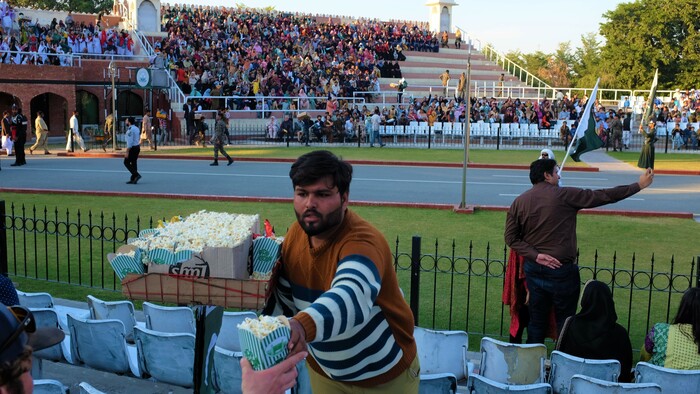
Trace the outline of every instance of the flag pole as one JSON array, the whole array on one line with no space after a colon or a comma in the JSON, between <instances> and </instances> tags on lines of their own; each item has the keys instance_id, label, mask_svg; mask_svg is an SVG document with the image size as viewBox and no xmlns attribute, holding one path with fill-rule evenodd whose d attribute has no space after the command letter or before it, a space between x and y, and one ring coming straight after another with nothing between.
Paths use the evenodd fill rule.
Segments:
<instances>
[{"instance_id":1,"label":"flag pole","mask_svg":"<svg viewBox=\"0 0 700 394\"><path fill-rule=\"evenodd\" d=\"M559 167L558 175L561 176L561 173L564 167L564 165L566 161L569 156L569 152L570 152L576 140L578 140L578 137L574 136L577 138L572 138L572 140L569 145L566 151L565 156L561 163L561 164Z\"/></svg>"}]
</instances>

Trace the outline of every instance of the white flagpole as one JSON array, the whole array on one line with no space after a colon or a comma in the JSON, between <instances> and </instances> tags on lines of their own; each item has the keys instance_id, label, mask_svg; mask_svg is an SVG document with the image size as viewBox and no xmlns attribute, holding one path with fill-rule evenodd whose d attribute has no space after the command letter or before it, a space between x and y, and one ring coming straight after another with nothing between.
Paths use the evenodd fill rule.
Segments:
<instances>
[{"instance_id":1,"label":"white flagpole","mask_svg":"<svg viewBox=\"0 0 700 394\"><path fill-rule=\"evenodd\" d=\"M600 78L598 78L592 93L587 102L583 113L580 118L576 131L572 140L559 167L558 175L561 176L566 160L569 156L569 153L574 143L585 134L588 126L588 120L591 115L591 111L593 104L597 99L597 95L598 85L600 81Z\"/></svg>"}]
</instances>

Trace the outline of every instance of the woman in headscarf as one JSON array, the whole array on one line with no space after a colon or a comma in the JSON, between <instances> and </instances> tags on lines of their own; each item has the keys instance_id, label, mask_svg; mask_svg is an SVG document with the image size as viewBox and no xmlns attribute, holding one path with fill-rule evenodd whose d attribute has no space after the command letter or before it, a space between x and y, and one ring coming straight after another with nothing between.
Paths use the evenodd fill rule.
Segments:
<instances>
[{"instance_id":1,"label":"woman in headscarf","mask_svg":"<svg viewBox=\"0 0 700 394\"><path fill-rule=\"evenodd\" d=\"M624 327L617 323L617 317L611 291L603 282L592 280L585 285L581 299L581 308L580 312L566 320L555 349L574 356L590 359L614 359L619 361L621 365L620 382L631 382L633 378L632 369L632 348L628 333Z\"/></svg>"}]
</instances>

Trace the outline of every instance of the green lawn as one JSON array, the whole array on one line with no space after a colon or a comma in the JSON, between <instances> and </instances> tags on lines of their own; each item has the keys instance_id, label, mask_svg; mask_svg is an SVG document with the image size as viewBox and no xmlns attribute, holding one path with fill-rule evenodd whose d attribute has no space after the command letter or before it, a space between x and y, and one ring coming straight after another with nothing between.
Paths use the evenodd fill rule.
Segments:
<instances>
[{"instance_id":1,"label":"green lawn","mask_svg":"<svg viewBox=\"0 0 700 394\"><path fill-rule=\"evenodd\" d=\"M662 170L693 171L700 171L700 154L692 153L681 153L677 151L674 152L669 149L669 153L663 153L663 145L657 144L655 158L655 170ZM608 154L617 159L630 164L636 167L639 157L639 152L614 152L610 151Z\"/></svg>"},{"instance_id":2,"label":"green lawn","mask_svg":"<svg viewBox=\"0 0 700 394\"><path fill-rule=\"evenodd\" d=\"M254 158L271 158L294 159L307 152L318 149L328 149L348 160L373 160L451 163L463 163L464 153L462 149L426 148L421 149L407 148L370 148L366 146L359 148L355 146L341 147L326 147L322 145L306 147L291 143L290 147L280 146L235 146L227 147L227 151L235 157ZM469 162L479 164L528 165L539 156L540 149L521 150L489 149L478 148L469 150ZM656 170L667 170L700 171L700 154L675 152L663 153L663 146L657 143L655 166ZM198 147L162 147L157 151L144 150L140 153L144 156L167 154L173 154L185 156L203 156L213 155L211 147L204 148ZM639 152L615 152L611 150L607 153L612 157L635 166L639 157ZM585 163L567 159L566 167L590 167ZM560 162L564 157L564 153L561 147L555 147L554 152ZM54 145L50 146L52 152L63 151L64 146Z\"/></svg>"}]
</instances>

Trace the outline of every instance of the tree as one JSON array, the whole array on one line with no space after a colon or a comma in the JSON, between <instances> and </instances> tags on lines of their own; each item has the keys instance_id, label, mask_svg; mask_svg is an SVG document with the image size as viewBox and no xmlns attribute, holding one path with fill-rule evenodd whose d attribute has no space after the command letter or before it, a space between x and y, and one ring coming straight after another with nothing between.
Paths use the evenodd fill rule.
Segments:
<instances>
[{"instance_id":1,"label":"tree","mask_svg":"<svg viewBox=\"0 0 700 394\"><path fill-rule=\"evenodd\" d=\"M611 74L602 65L601 57L602 47L597 35L594 33L588 33L581 36L581 46L576 49L573 58L573 75L576 87L593 87L600 76L601 80L599 88L611 87L615 84Z\"/></svg>"},{"instance_id":2,"label":"tree","mask_svg":"<svg viewBox=\"0 0 700 394\"><path fill-rule=\"evenodd\" d=\"M555 53L549 56L546 67L538 72L544 79L550 82L551 86L558 87L571 87L572 71L574 57L571 52L571 45L569 41L560 43Z\"/></svg>"},{"instance_id":3,"label":"tree","mask_svg":"<svg viewBox=\"0 0 700 394\"><path fill-rule=\"evenodd\" d=\"M632 3L620 3L615 10L606 12L603 16L608 21L601 24L600 34L607 40L602 50L602 67L614 76L614 85L635 88L647 89L653 77L654 69L659 68L659 88L694 87L698 81L697 75L700 71L700 23L696 20L700 12L700 3L696 0L677 0L670 2L654 0L639 0Z\"/></svg>"},{"instance_id":4,"label":"tree","mask_svg":"<svg viewBox=\"0 0 700 394\"><path fill-rule=\"evenodd\" d=\"M85 13L98 13L102 12L107 13L111 11L113 6L113 0L11 0L7 2L14 7L21 7L38 9L70 11Z\"/></svg>"}]
</instances>

